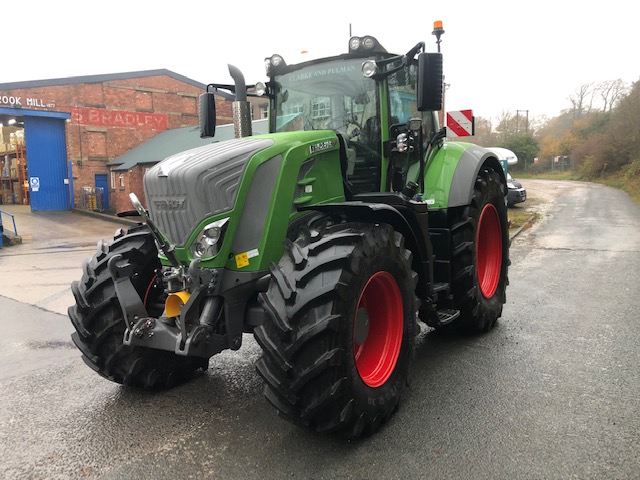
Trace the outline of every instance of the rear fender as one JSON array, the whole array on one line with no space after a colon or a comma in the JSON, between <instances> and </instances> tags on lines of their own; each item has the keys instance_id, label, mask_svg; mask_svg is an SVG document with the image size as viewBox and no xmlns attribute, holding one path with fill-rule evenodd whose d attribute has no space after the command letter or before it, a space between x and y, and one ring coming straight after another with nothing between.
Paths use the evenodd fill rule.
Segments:
<instances>
[{"instance_id":1,"label":"rear fender","mask_svg":"<svg viewBox=\"0 0 640 480\"><path fill-rule=\"evenodd\" d=\"M483 148L473 144L461 142L446 142L443 146L436 150L429 161L425 174L425 193L424 198L430 209L441 209L466 205L471 202L476 178L482 167L487 166L499 174L502 182L505 186L505 195L507 190L504 171L495 154Z\"/></svg>"}]
</instances>

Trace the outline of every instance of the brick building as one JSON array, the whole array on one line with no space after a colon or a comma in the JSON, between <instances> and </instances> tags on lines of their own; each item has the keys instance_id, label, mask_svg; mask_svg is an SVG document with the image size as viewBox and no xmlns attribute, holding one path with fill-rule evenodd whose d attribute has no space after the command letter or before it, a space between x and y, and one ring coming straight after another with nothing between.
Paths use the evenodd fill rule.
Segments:
<instances>
[{"instance_id":1,"label":"brick building","mask_svg":"<svg viewBox=\"0 0 640 480\"><path fill-rule=\"evenodd\" d=\"M122 165L116 160L164 131L198 125L198 97L205 89L205 85L165 69L135 72L0 84L0 201L31 204L32 210L62 210L74 206L116 211L130 208L117 193L123 190L141 192L141 174L139 170L113 172ZM232 98L220 94L216 100L219 124L230 123ZM265 114L265 108L254 110L255 119ZM97 203L87 204L87 192L91 193L90 200Z\"/></svg>"}]
</instances>

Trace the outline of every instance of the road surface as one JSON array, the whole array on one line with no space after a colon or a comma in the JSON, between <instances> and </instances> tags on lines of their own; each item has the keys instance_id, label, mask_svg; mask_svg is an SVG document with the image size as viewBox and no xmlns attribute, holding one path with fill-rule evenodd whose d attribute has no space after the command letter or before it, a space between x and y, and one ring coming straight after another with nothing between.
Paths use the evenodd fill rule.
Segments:
<instances>
[{"instance_id":1,"label":"road surface","mask_svg":"<svg viewBox=\"0 0 640 480\"><path fill-rule=\"evenodd\" d=\"M553 192L538 224L513 240L508 301L498 327L484 337L451 338L423 330L415 358L412 385L397 414L375 436L352 442L304 431L279 418L261 394L261 382L253 365L261 352L248 334L240 352L225 352L211 359L209 371L190 383L163 393L146 393L112 384L86 367L69 339L72 328L58 303L68 301L66 285L56 284L55 302L26 298L13 283L10 290L5 287L24 265L34 269L31 283L42 283L42 276L53 275L56 254L69 266L69 254L92 254L80 238L62 254L51 239L40 274L29 250L0 250L0 308L3 333L0 337L0 479L172 479L176 478L249 479L414 479L423 478L488 479L636 479L640 477L640 327L640 208L615 189L584 183L526 183L531 194L538 188ZM80 266L70 267L68 275L80 273Z\"/></svg>"}]
</instances>

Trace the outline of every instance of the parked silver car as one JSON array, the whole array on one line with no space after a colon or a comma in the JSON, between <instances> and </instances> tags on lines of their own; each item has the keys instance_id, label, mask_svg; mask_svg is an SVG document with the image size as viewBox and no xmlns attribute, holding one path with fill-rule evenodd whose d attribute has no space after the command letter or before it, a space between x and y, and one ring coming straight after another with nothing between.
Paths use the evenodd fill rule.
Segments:
<instances>
[{"instance_id":1,"label":"parked silver car","mask_svg":"<svg viewBox=\"0 0 640 480\"><path fill-rule=\"evenodd\" d=\"M507 185L508 187L507 204L509 207L513 206L518 203L524 202L526 200L527 196L526 190L519 181L515 180L511 175L512 174L507 173Z\"/></svg>"}]
</instances>

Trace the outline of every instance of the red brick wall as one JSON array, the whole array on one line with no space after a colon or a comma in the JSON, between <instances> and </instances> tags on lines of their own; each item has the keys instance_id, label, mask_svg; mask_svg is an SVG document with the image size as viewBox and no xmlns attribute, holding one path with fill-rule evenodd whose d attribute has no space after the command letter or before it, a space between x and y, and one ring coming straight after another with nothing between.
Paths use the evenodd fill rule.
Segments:
<instances>
[{"instance_id":1,"label":"red brick wall","mask_svg":"<svg viewBox=\"0 0 640 480\"><path fill-rule=\"evenodd\" d=\"M133 209L128 193L134 192L146 207L146 201L144 196L143 183L143 177L148 165L139 165L126 172L120 171L115 171L115 176L116 188L112 190L111 197L111 201L118 205L117 211L125 211ZM124 186L120 187L120 175L122 175Z\"/></svg>"},{"instance_id":2,"label":"red brick wall","mask_svg":"<svg viewBox=\"0 0 640 480\"><path fill-rule=\"evenodd\" d=\"M3 90L1 95L41 99L45 106L29 107L23 101L22 108L72 113L72 117L67 122L67 157L73 163L74 191L76 205L80 206L80 192L82 187L95 185L95 174L110 174L107 163L143 143L167 128L176 128L198 124L198 97L202 89L167 75L159 75L119 80L110 80L100 83L61 85L23 89ZM129 208L128 192L132 188L140 195L142 191L141 174L131 174L131 180L127 181L126 204L122 205L121 195L117 194L119 187L111 190L111 208L116 211ZM225 123L231 122L231 103L218 96L217 101L220 120Z\"/></svg>"},{"instance_id":3,"label":"red brick wall","mask_svg":"<svg viewBox=\"0 0 640 480\"><path fill-rule=\"evenodd\" d=\"M82 187L95 186L95 174L107 174L111 186L109 162L147 141L165 129L179 128L198 124L198 96L202 93L202 89L168 75L158 75L117 80L109 80L99 83L73 84L1 91L2 95L41 99L45 106L32 107L41 110L72 113L67 123L66 130L68 160L73 163L73 181L76 206L80 206L81 192ZM146 167L136 167L128 172L115 172L116 186L110 189L110 208L114 211L130 210L131 206L128 196L132 191L143 199L142 179ZM232 123L232 102L216 96L217 123L222 124ZM266 99L249 98L254 105L254 118L259 118L259 108L255 103L266 103ZM124 188L119 188L119 174L124 174ZM23 108L32 108L22 104Z\"/></svg>"}]
</instances>

